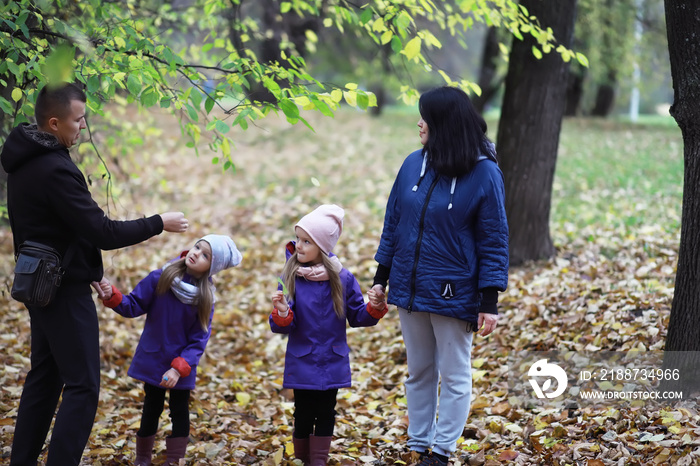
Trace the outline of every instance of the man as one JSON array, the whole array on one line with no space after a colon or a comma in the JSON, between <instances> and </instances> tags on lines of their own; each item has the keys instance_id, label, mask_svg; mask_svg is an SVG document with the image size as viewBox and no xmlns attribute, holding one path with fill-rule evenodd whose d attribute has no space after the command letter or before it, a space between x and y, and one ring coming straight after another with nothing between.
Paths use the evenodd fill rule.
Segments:
<instances>
[{"instance_id":1,"label":"man","mask_svg":"<svg viewBox=\"0 0 700 466\"><path fill-rule=\"evenodd\" d=\"M10 133L0 155L2 166L8 174L7 189L8 211L16 250L23 241L32 240L53 247L65 255L70 246L73 253L55 299L46 307L27 306L31 325L31 368L26 378L17 415L10 464L14 466L35 465L44 444L60 395L63 399L57 413L47 459L47 466L66 466L79 464L95 418L99 391L99 333L96 309L91 293L90 283L102 280L103 273L101 249L115 249L138 243L162 232L185 232L189 223L181 212L171 212L130 221L115 221L108 218L92 198L83 175L71 159L68 149L77 143L85 124L86 94L71 82L52 87L46 86L39 92L35 107L36 125L21 124Z\"/></svg>"}]
</instances>

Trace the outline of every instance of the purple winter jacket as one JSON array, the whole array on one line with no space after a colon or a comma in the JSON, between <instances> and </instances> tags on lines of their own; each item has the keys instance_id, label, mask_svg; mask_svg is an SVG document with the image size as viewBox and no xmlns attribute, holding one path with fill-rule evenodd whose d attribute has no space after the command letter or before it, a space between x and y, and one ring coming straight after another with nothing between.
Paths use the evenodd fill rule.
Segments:
<instances>
[{"instance_id":1,"label":"purple winter jacket","mask_svg":"<svg viewBox=\"0 0 700 466\"><path fill-rule=\"evenodd\" d=\"M173 389L195 389L197 366L211 335L211 325L214 308L212 307L207 330L203 329L197 316L197 306L182 303L170 290L162 295L156 295L156 287L163 269L153 271L137 285L131 293L123 296L122 302L113 310L123 316L131 318L146 314L146 322L128 372L128 376L159 387L162 376L171 366L171 362L178 357L184 358L191 368L191 373L186 377L181 377ZM182 280L191 284L192 278L186 273Z\"/></svg>"},{"instance_id":2,"label":"purple winter jacket","mask_svg":"<svg viewBox=\"0 0 700 466\"><path fill-rule=\"evenodd\" d=\"M356 278L344 267L339 274L345 295L345 318L338 318L333 307L329 281L311 281L298 276L295 283L295 299L289 302L293 315L292 323L285 327L278 326L270 315L269 322L271 329L274 333L289 334L285 362L283 387L292 389L327 390L352 386L348 344L346 336L346 319L351 327L365 327L377 325L378 320L367 312L362 292ZM292 255L287 248L287 260Z\"/></svg>"}]
</instances>

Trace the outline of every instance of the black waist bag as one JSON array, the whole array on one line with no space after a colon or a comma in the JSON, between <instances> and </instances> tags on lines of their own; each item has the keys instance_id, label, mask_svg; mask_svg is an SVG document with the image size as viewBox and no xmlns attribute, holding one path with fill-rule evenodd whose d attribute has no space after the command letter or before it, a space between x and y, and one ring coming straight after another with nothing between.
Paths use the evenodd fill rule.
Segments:
<instances>
[{"instance_id":1,"label":"black waist bag","mask_svg":"<svg viewBox=\"0 0 700 466\"><path fill-rule=\"evenodd\" d=\"M61 283L64 272L61 255L53 248L33 241L25 241L19 246L16 258L16 263L14 271L14 279L11 291L12 298L27 305L41 307L47 306L53 299Z\"/></svg>"}]
</instances>

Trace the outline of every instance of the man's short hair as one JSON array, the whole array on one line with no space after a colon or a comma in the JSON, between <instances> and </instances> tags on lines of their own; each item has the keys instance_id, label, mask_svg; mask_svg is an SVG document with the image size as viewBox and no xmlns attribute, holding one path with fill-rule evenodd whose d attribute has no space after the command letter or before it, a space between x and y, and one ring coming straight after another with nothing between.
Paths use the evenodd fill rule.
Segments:
<instances>
[{"instance_id":1,"label":"man's short hair","mask_svg":"<svg viewBox=\"0 0 700 466\"><path fill-rule=\"evenodd\" d=\"M36 100L35 109L35 118L37 123L40 128L46 126L50 118L55 117L62 118L69 114L71 106L71 101L77 100L83 102L87 101L86 95L82 89L73 83L62 83L57 85L46 84L39 92Z\"/></svg>"}]
</instances>

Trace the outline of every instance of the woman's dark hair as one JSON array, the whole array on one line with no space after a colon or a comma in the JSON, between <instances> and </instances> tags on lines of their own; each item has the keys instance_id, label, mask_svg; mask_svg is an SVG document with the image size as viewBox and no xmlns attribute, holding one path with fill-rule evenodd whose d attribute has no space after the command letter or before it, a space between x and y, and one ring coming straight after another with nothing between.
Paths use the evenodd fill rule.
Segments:
<instances>
[{"instance_id":1,"label":"woman's dark hair","mask_svg":"<svg viewBox=\"0 0 700 466\"><path fill-rule=\"evenodd\" d=\"M428 140L423 149L423 154L427 154L431 165L435 171L442 175L452 177L464 175L472 170L478 161L480 154L494 158L490 142L486 136L487 126L485 121L475 109L466 93L460 89L448 86L433 89L421 95L419 102L419 111L428 128Z\"/></svg>"},{"instance_id":2,"label":"woman's dark hair","mask_svg":"<svg viewBox=\"0 0 700 466\"><path fill-rule=\"evenodd\" d=\"M58 85L47 84L39 91L35 105L35 118L37 123L40 128L45 127L51 117L57 117L62 118L69 114L71 107L71 101L75 100L85 103L87 100L86 95L80 87L72 83L62 83Z\"/></svg>"}]
</instances>

